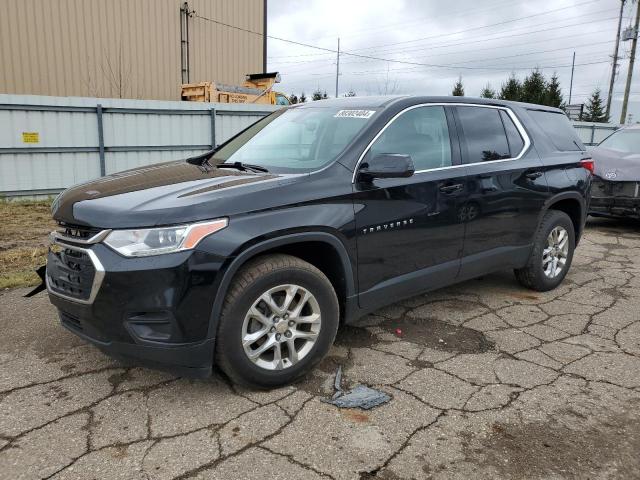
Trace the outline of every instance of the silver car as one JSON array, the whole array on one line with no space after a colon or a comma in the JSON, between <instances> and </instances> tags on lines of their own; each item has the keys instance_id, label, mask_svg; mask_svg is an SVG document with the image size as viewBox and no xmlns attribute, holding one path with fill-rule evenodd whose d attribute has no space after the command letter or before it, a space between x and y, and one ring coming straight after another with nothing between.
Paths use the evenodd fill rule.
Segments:
<instances>
[{"instance_id":1,"label":"silver car","mask_svg":"<svg viewBox=\"0 0 640 480\"><path fill-rule=\"evenodd\" d=\"M625 217L640 219L640 124L620 129L613 133L592 150L591 154L595 164L591 195L590 214L594 216Z\"/></svg>"}]
</instances>

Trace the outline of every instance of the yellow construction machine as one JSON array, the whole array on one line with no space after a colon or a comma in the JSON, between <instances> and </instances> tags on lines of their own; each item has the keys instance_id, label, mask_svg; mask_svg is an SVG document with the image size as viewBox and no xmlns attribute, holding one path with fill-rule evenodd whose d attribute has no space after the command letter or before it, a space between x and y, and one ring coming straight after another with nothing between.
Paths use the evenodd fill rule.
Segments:
<instances>
[{"instance_id":1,"label":"yellow construction machine","mask_svg":"<svg viewBox=\"0 0 640 480\"><path fill-rule=\"evenodd\" d=\"M281 78L278 72L271 73L247 74L244 82L241 86L237 86L211 82L204 82L182 85L181 99L185 101L210 102L244 104L256 104L289 105L290 101L286 95L272 90L274 85L280 82Z\"/></svg>"}]
</instances>

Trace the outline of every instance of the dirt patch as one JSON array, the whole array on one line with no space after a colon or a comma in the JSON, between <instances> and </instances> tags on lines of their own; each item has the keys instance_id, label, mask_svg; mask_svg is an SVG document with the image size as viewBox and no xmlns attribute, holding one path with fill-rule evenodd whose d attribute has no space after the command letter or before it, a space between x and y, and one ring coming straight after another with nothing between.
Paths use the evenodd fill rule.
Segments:
<instances>
[{"instance_id":1,"label":"dirt patch","mask_svg":"<svg viewBox=\"0 0 640 480\"><path fill-rule=\"evenodd\" d=\"M435 319L420 319L405 317L398 321L385 322L379 326L406 341L419 344L434 349L457 353L482 353L494 349L495 345L481 332L465 327L452 325Z\"/></svg>"},{"instance_id":2,"label":"dirt patch","mask_svg":"<svg viewBox=\"0 0 640 480\"><path fill-rule=\"evenodd\" d=\"M0 201L0 221L2 225L0 232L0 289L36 285L41 281L35 273L35 269L45 263L48 243L48 234L56 227L51 217L50 202L16 202Z\"/></svg>"},{"instance_id":3,"label":"dirt patch","mask_svg":"<svg viewBox=\"0 0 640 480\"><path fill-rule=\"evenodd\" d=\"M540 297L532 294L526 294L514 292L510 292L509 295L514 298L521 300L539 300Z\"/></svg>"},{"instance_id":4,"label":"dirt patch","mask_svg":"<svg viewBox=\"0 0 640 480\"><path fill-rule=\"evenodd\" d=\"M344 325L339 328L334 343L337 345L352 348L364 348L369 347L378 342L378 339L370 332L364 328L361 328L348 325Z\"/></svg>"},{"instance_id":5,"label":"dirt patch","mask_svg":"<svg viewBox=\"0 0 640 480\"><path fill-rule=\"evenodd\" d=\"M356 423L367 423L370 419L368 415L364 413L354 409L344 409L340 410L341 414L348 419Z\"/></svg>"},{"instance_id":6,"label":"dirt patch","mask_svg":"<svg viewBox=\"0 0 640 480\"><path fill-rule=\"evenodd\" d=\"M481 449L471 449L468 445L465 452L469 461L491 465L506 478L531 478L535 479L558 478L578 479L591 478L637 478L640 471L640 416L635 413L637 406L630 406L629 412L623 415L605 417L594 424L593 419L587 419L573 412L564 412L564 419L556 418L551 422L519 425L501 424L494 424L490 434L483 440Z\"/></svg>"}]
</instances>

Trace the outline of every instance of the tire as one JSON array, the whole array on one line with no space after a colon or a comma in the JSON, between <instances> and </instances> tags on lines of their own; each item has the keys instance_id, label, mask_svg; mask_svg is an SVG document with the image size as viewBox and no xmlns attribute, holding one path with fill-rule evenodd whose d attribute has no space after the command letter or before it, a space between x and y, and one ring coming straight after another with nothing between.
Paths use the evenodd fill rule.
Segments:
<instances>
[{"instance_id":1,"label":"tire","mask_svg":"<svg viewBox=\"0 0 640 480\"><path fill-rule=\"evenodd\" d=\"M335 292L328 278L316 267L296 257L280 254L256 257L240 269L231 284L225 299L217 332L215 362L232 382L254 388L269 389L292 383L310 371L328 352L335 338L339 323L339 303ZM255 342L245 345L243 340L258 337ZM284 310L285 304L290 297L291 309ZM255 354L265 347L270 347L259 355ZM303 309L296 314L296 307Z\"/></svg>"},{"instance_id":2,"label":"tire","mask_svg":"<svg viewBox=\"0 0 640 480\"><path fill-rule=\"evenodd\" d=\"M545 213L534 238L533 250L525 267L514 270L517 280L525 287L542 292L554 289L562 282L570 268L575 248L575 233L573 224L570 218L566 213L556 210L550 210ZM556 273L548 262L549 257L544 252L549 246L549 238L554 230L558 232L565 231L568 236L565 262L562 266L561 270ZM545 269L543 265L543 257L547 261ZM544 270L551 271L551 275ZM562 257L561 252L558 258Z\"/></svg>"}]
</instances>

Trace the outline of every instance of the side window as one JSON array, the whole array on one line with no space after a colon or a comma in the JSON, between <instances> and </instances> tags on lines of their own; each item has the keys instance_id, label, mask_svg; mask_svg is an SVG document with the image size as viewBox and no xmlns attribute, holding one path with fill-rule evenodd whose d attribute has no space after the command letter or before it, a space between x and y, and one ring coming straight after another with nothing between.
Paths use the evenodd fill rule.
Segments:
<instances>
[{"instance_id":1,"label":"side window","mask_svg":"<svg viewBox=\"0 0 640 480\"><path fill-rule=\"evenodd\" d=\"M440 106L426 106L412 109L402 114L391 123L371 147L371 154L376 155L385 153L410 155L414 163L416 170L423 170L448 166L452 165L451 154L451 146L448 127L444 108Z\"/></svg>"},{"instance_id":2,"label":"side window","mask_svg":"<svg viewBox=\"0 0 640 480\"><path fill-rule=\"evenodd\" d=\"M503 110L500 110L500 114L507 136L510 152L511 157L516 157L522 150L524 146L524 141L521 136L518 130L513 121L507 112Z\"/></svg>"},{"instance_id":3,"label":"side window","mask_svg":"<svg viewBox=\"0 0 640 480\"><path fill-rule=\"evenodd\" d=\"M498 109L482 107L467 106L457 107L458 115L464 135L464 143L467 153L467 162L472 163L510 158L510 153L504 126L500 117L500 112Z\"/></svg>"}]
</instances>

